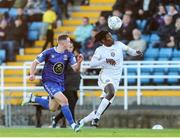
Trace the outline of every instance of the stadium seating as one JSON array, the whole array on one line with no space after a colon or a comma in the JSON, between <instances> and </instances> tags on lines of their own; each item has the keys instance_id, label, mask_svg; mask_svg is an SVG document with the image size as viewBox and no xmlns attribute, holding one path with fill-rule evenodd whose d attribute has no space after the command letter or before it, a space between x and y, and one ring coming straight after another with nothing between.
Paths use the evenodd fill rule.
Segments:
<instances>
[{"instance_id":1,"label":"stadium seating","mask_svg":"<svg viewBox=\"0 0 180 138\"><path fill-rule=\"evenodd\" d=\"M136 73L134 72L128 72L128 78L129 76L128 81L128 84L132 85L130 84L135 84L136 82L136 78L131 78L130 76L136 76Z\"/></svg>"},{"instance_id":2,"label":"stadium seating","mask_svg":"<svg viewBox=\"0 0 180 138\"><path fill-rule=\"evenodd\" d=\"M170 59L172 55L173 49L171 48L160 48L159 55L158 59L165 59L170 60Z\"/></svg>"},{"instance_id":3,"label":"stadium seating","mask_svg":"<svg viewBox=\"0 0 180 138\"><path fill-rule=\"evenodd\" d=\"M8 12L11 17L15 17L17 14L17 9L16 8L12 8L8 11L10 12Z\"/></svg>"},{"instance_id":4,"label":"stadium seating","mask_svg":"<svg viewBox=\"0 0 180 138\"><path fill-rule=\"evenodd\" d=\"M150 59L155 60L158 58L159 53L159 49L155 48L149 48L145 51L144 58L146 60L150 60L148 59L152 60Z\"/></svg>"},{"instance_id":5,"label":"stadium seating","mask_svg":"<svg viewBox=\"0 0 180 138\"><path fill-rule=\"evenodd\" d=\"M167 83L169 84L173 84L178 83L178 79L176 78L171 78L172 76L176 76L180 74L177 72L168 72L168 76L171 77L167 79Z\"/></svg>"},{"instance_id":6,"label":"stadium seating","mask_svg":"<svg viewBox=\"0 0 180 138\"><path fill-rule=\"evenodd\" d=\"M42 22L32 22L29 26L29 30L35 30L40 31L43 24Z\"/></svg>"},{"instance_id":7,"label":"stadium seating","mask_svg":"<svg viewBox=\"0 0 180 138\"><path fill-rule=\"evenodd\" d=\"M174 49L174 51L172 53L172 57L175 58L180 58L180 50Z\"/></svg>"},{"instance_id":8,"label":"stadium seating","mask_svg":"<svg viewBox=\"0 0 180 138\"><path fill-rule=\"evenodd\" d=\"M153 78L152 81L153 79L153 83L157 84L161 84L165 82L164 78L160 77L158 78ZM164 72L154 72L152 76L156 76L159 75L159 76L164 75Z\"/></svg>"},{"instance_id":9,"label":"stadium seating","mask_svg":"<svg viewBox=\"0 0 180 138\"><path fill-rule=\"evenodd\" d=\"M33 41L38 40L39 36L39 32L35 30L33 31L34 30L30 30L28 33L28 40L29 40Z\"/></svg>"},{"instance_id":10,"label":"stadium seating","mask_svg":"<svg viewBox=\"0 0 180 138\"><path fill-rule=\"evenodd\" d=\"M150 79L148 78L141 78L141 84L149 84L150 83ZM142 76L150 75L150 72L142 72L141 75Z\"/></svg>"},{"instance_id":11,"label":"stadium seating","mask_svg":"<svg viewBox=\"0 0 180 138\"><path fill-rule=\"evenodd\" d=\"M138 29L141 29L139 30L143 31L145 26L147 22L147 20L136 20L136 25L137 23Z\"/></svg>"},{"instance_id":12,"label":"stadium seating","mask_svg":"<svg viewBox=\"0 0 180 138\"><path fill-rule=\"evenodd\" d=\"M6 12L8 12L8 8L0 8L0 13L2 14Z\"/></svg>"},{"instance_id":13,"label":"stadium seating","mask_svg":"<svg viewBox=\"0 0 180 138\"><path fill-rule=\"evenodd\" d=\"M151 42L155 42L159 41L160 38L159 37L156 33L152 33L150 37L150 42L153 43Z\"/></svg>"},{"instance_id":14,"label":"stadium seating","mask_svg":"<svg viewBox=\"0 0 180 138\"><path fill-rule=\"evenodd\" d=\"M5 50L0 50L0 59L1 63L3 61L5 61L6 55L6 54Z\"/></svg>"},{"instance_id":15,"label":"stadium seating","mask_svg":"<svg viewBox=\"0 0 180 138\"><path fill-rule=\"evenodd\" d=\"M146 43L149 43L150 39L150 37L151 36L142 34L141 37L142 39L146 41Z\"/></svg>"}]
</instances>

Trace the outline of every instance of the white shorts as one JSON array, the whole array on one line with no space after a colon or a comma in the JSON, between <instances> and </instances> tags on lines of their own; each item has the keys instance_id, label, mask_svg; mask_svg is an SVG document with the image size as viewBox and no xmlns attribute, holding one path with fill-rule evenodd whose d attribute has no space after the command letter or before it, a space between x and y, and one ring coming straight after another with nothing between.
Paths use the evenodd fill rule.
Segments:
<instances>
[{"instance_id":1,"label":"white shorts","mask_svg":"<svg viewBox=\"0 0 180 138\"><path fill-rule=\"evenodd\" d=\"M116 78L118 77L114 77L107 75L109 76L102 74L99 75L98 83L99 87L104 91L105 86L110 83L113 84L113 85L115 89L116 92L119 86L120 78L121 77Z\"/></svg>"},{"instance_id":2,"label":"white shorts","mask_svg":"<svg viewBox=\"0 0 180 138\"><path fill-rule=\"evenodd\" d=\"M114 88L115 88L115 92L116 92L119 86L120 78L114 77L112 77L105 75L100 74L99 77L98 81L98 85L100 86L102 90L102 95L101 93L100 98L103 98L107 96L105 95L107 95L104 91L105 86L110 83L113 84ZM110 103L112 103L114 99L115 95L114 93L114 97L110 100Z\"/></svg>"}]
</instances>

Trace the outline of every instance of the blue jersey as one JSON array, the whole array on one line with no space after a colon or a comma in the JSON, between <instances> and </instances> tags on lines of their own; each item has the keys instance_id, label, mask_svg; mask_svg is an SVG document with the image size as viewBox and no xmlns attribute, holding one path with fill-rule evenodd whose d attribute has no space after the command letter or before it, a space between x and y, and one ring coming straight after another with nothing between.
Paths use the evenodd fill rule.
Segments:
<instances>
[{"instance_id":1,"label":"blue jersey","mask_svg":"<svg viewBox=\"0 0 180 138\"><path fill-rule=\"evenodd\" d=\"M43 82L50 81L61 83L65 84L64 83L64 71L67 65L67 64L74 65L76 64L76 59L73 53L66 50L62 53L58 53L56 49L56 47L52 47L54 48L51 48L42 52L37 58L38 62L40 62L40 63L45 61L45 64L42 73L42 80Z\"/></svg>"}]
</instances>

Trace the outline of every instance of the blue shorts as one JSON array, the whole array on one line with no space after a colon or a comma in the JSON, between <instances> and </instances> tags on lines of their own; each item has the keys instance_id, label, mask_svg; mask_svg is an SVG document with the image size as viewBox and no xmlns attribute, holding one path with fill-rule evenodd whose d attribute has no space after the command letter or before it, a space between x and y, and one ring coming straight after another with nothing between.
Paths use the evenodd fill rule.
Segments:
<instances>
[{"instance_id":1,"label":"blue shorts","mask_svg":"<svg viewBox=\"0 0 180 138\"><path fill-rule=\"evenodd\" d=\"M43 82L43 85L46 91L48 92L51 97L54 97L55 94L59 92L64 92L65 88L64 90L64 85L61 83L49 81L45 81L47 82Z\"/></svg>"}]
</instances>

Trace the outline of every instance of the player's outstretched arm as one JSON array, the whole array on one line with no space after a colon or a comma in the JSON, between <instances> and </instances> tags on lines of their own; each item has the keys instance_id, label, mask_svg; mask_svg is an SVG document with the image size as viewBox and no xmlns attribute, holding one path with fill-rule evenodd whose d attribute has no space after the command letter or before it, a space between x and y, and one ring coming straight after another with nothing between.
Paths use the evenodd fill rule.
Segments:
<instances>
[{"instance_id":1,"label":"player's outstretched arm","mask_svg":"<svg viewBox=\"0 0 180 138\"><path fill-rule=\"evenodd\" d=\"M75 72L79 72L80 71L80 67L82 62L84 59L83 55L81 54L80 53L77 57L77 64L76 64L73 66L72 67Z\"/></svg>"},{"instance_id":2,"label":"player's outstretched arm","mask_svg":"<svg viewBox=\"0 0 180 138\"><path fill-rule=\"evenodd\" d=\"M106 59L99 59L95 56L93 56L90 62L90 66L93 67L103 66L102 65L102 64L106 63Z\"/></svg>"},{"instance_id":3,"label":"player's outstretched arm","mask_svg":"<svg viewBox=\"0 0 180 138\"><path fill-rule=\"evenodd\" d=\"M35 76L36 68L39 63L40 62L38 62L35 60L34 60L31 65L30 70L30 75L29 79L30 81L34 81L35 80Z\"/></svg>"},{"instance_id":4,"label":"player's outstretched arm","mask_svg":"<svg viewBox=\"0 0 180 138\"><path fill-rule=\"evenodd\" d=\"M131 48L127 46L126 47L125 49L129 55L134 56L143 56L143 54L140 50L136 50Z\"/></svg>"}]
</instances>

